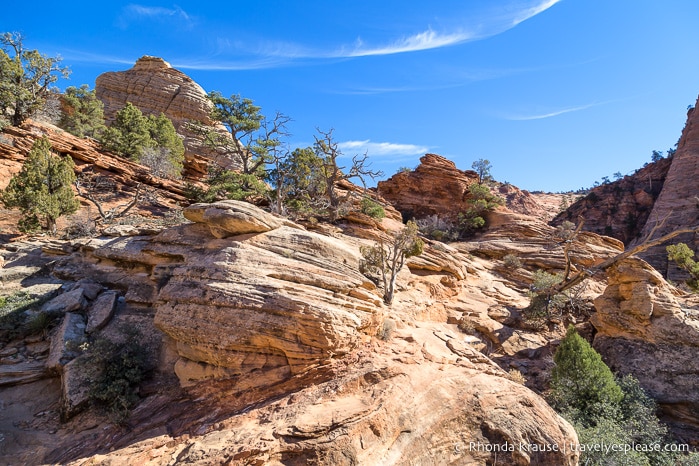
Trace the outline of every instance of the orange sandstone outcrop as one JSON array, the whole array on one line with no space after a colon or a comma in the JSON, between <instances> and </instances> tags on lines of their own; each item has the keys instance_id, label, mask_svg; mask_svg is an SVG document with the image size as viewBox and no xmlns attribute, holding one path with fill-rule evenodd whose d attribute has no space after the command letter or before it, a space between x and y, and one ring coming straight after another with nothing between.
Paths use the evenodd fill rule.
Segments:
<instances>
[{"instance_id":1,"label":"orange sandstone outcrop","mask_svg":"<svg viewBox=\"0 0 699 466\"><path fill-rule=\"evenodd\" d=\"M413 171L404 171L397 173L387 180L377 183L377 190L380 195L387 200L408 219L413 218L422 218L432 215L442 216L448 218L455 218L465 207L470 185L478 181L478 175L473 171L464 171L457 169L455 163L437 154L427 154L420 159L420 165Z\"/></svg>"},{"instance_id":2,"label":"orange sandstone outcrop","mask_svg":"<svg viewBox=\"0 0 699 466\"><path fill-rule=\"evenodd\" d=\"M427 154L420 158L420 164L412 171L400 171L387 180L378 182L376 191L388 201L407 219L415 218L419 219L434 215L444 219L455 220L459 214L468 208L469 186L478 182L478 174L473 170L459 170L453 162L439 155ZM543 218L548 217L543 209L530 194L511 185L503 184L494 189L495 193L501 196L505 201L507 208L515 212Z\"/></svg>"}]
</instances>

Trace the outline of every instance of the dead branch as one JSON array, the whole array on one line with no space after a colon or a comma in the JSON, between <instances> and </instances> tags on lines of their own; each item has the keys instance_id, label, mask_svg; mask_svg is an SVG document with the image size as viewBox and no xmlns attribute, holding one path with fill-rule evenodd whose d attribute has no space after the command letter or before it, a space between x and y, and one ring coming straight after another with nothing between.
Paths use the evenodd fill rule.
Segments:
<instances>
[{"instance_id":1,"label":"dead branch","mask_svg":"<svg viewBox=\"0 0 699 466\"><path fill-rule=\"evenodd\" d=\"M130 201L124 204L115 207L105 211L102 205L102 201L99 197L98 192L104 188L97 177L78 177L75 182L74 185L79 196L91 202L97 208L101 221L108 222L125 215L135 206L142 201L143 197L142 187L141 183L137 183L136 187L136 191Z\"/></svg>"},{"instance_id":2,"label":"dead branch","mask_svg":"<svg viewBox=\"0 0 699 466\"><path fill-rule=\"evenodd\" d=\"M619 254L604 261L598 265L590 268L581 270L571 278L563 281L551 287L551 294L561 293L579 284L588 278L608 269L617 263L629 257L645 251L653 247L658 246L680 235L690 233L695 233L699 231L699 226L676 230L661 237L655 240L649 241L647 239L642 243L635 247ZM658 230L655 227L653 231Z\"/></svg>"}]
</instances>

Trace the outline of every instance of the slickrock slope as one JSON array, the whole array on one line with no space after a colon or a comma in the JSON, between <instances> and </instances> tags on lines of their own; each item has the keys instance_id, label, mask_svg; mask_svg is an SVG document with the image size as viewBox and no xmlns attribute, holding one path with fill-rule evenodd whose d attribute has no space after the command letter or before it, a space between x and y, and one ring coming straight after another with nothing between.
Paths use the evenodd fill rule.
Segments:
<instances>
[{"instance_id":1,"label":"slickrock slope","mask_svg":"<svg viewBox=\"0 0 699 466\"><path fill-rule=\"evenodd\" d=\"M210 120L211 104L206 97L206 92L188 76L158 57L144 56L129 70L118 72L106 72L96 78L96 95L105 105L105 118L109 124L117 114L129 101L144 113L157 115L163 113L172 120L176 130L184 139L185 151L185 178L199 179L207 173L208 162L217 155L203 145L201 137L187 128L187 122L194 121L209 125L215 124ZM238 161L216 159L220 163L227 163L229 168L237 168ZM217 127L222 134L226 134L225 128Z\"/></svg>"},{"instance_id":2,"label":"slickrock slope","mask_svg":"<svg viewBox=\"0 0 699 466\"><path fill-rule=\"evenodd\" d=\"M636 172L619 180L593 188L588 195L570 205L566 210L555 217L552 221L553 225L558 225L567 220L576 223L581 215L585 220L584 230L616 238L627 244L639 237L650 216L654 205L665 184L667 174L673 159L665 158L641 168Z\"/></svg>"},{"instance_id":3,"label":"slickrock slope","mask_svg":"<svg viewBox=\"0 0 699 466\"><path fill-rule=\"evenodd\" d=\"M115 323L136 319L141 328L161 337L159 370L141 394L145 397L128 421L129 429L102 425L87 412L75 411L74 418L65 424L35 423L57 430L50 445L28 452L16 444L2 451L8 461L23 462L31 455L48 463L186 464L488 464L574 465L578 457L568 446L577 441L575 433L536 393L510 380L509 375L482 352L482 338L460 333L454 324L468 314L493 348L492 358L550 351L544 337L509 327L495 310L504 302L519 303L524 299L511 282L490 272L489 260L468 256L447 245L430 246L399 273L398 293L389 311L372 283L358 272L359 246L368 241L328 228L328 234L318 234L240 202L228 201L191 207L185 215L194 222L166 230L152 237L100 238L71 242L55 260L54 275L72 282L88 275L121 295L116 312L102 332L110 332ZM62 354L64 392L75 385L69 354ZM513 452L484 451L483 444L512 444ZM179 392L166 384L173 372L187 391ZM41 443L43 429L25 433L31 445ZM78 393L65 392L64 399L78 401ZM555 444L562 451L540 451ZM67 301L73 287L58 297ZM374 236L387 234L371 227Z\"/></svg>"},{"instance_id":4,"label":"slickrock slope","mask_svg":"<svg viewBox=\"0 0 699 466\"><path fill-rule=\"evenodd\" d=\"M629 258L619 263L608 271L609 284L603 295L594 300L597 312L590 320L597 330L593 345L602 355L604 360L614 371L633 374L652 397L658 401L664 416L678 433L688 440L697 441L699 430L699 366L695 360L699 349L699 313L696 304L692 305L682 298L679 293L668 285L658 272L641 259Z\"/></svg>"},{"instance_id":5,"label":"slickrock slope","mask_svg":"<svg viewBox=\"0 0 699 466\"><path fill-rule=\"evenodd\" d=\"M687 120L678 144L677 150L672 160L663 188L641 233L641 237L647 236L654 230L653 238L658 238L676 229L699 226L699 213L697 196L699 192L696 182L699 177L699 114L693 106L688 112ZM645 252L642 257L669 278L674 279L673 275L669 274L667 256L664 246L660 246ZM685 242L696 251L699 247L696 235L688 234L677 238L672 242ZM653 229L660 222L664 222L660 228Z\"/></svg>"}]
</instances>

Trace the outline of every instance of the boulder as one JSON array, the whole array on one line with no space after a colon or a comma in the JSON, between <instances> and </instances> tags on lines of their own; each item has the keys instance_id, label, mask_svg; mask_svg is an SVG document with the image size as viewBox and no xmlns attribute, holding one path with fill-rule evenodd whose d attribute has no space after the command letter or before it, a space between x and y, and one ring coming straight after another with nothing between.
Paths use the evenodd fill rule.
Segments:
<instances>
[{"instance_id":1,"label":"boulder","mask_svg":"<svg viewBox=\"0 0 699 466\"><path fill-rule=\"evenodd\" d=\"M49 314L60 314L83 310L87 303L84 297L84 293L82 288L76 288L71 291L61 294L42 305L41 312Z\"/></svg>"},{"instance_id":2,"label":"boulder","mask_svg":"<svg viewBox=\"0 0 699 466\"><path fill-rule=\"evenodd\" d=\"M90 307L88 311L88 317L86 329L86 333L93 333L98 330L101 330L110 320L115 313L118 295L113 291L109 291L101 294L99 297Z\"/></svg>"},{"instance_id":3,"label":"boulder","mask_svg":"<svg viewBox=\"0 0 699 466\"><path fill-rule=\"evenodd\" d=\"M212 235L219 238L245 234L266 232L284 225L294 225L286 219L268 213L249 203L232 200L225 200L209 204L202 203L189 206L184 211L184 217L191 221L208 225Z\"/></svg>"},{"instance_id":4,"label":"boulder","mask_svg":"<svg viewBox=\"0 0 699 466\"><path fill-rule=\"evenodd\" d=\"M53 372L61 373L65 364L79 355L79 347L85 340L85 321L83 315L71 312L65 314L61 323L52 336L48 360L46 362L47 369Z\"/></svg>"}]
</instances>

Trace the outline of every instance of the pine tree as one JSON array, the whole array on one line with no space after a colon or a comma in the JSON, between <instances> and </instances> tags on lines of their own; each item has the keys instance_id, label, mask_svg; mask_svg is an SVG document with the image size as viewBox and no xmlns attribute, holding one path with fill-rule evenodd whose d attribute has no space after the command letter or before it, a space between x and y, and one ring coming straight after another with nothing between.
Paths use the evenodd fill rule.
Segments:
<instances>
[{"instance_id":1,"label":"pine tree","mask_svg":"<svg viewBox=\"0 0 699 466\"><path fill-rule=\"evenodd\" d=\"M62 215L73 213L77 210L79 204L72 190L72 185L75 180L74 165L70 157L60 157L51 153L51 145L48 139L44 137L35 142L20 172L11 179L9 185L0 195L0 199L7 208L17 207L22 211L23 217L18 226L24 232L32 231L40 228L41 224L52 233L56 233L56 220Z\"/></svg>"},{"instance_id":2,"label":"pine tree","mask_svg":"<svg viewBox=\"0 0 699 466\"><path fill-rule=\"evenodd\" d=\"M596 420L603 418L613 418L624 395L622 390L616 382L610 369L602 360L600 355L577 332L571 324L554 357L555 366L552 372L552 401L559 412L568 413L569 417L587 427L595 424Z\"/></svg>"},{"instance_id":3,"label":"pine tree","mask_svg":"<svg viewBox=\"0 0 699 466\"><path fill-rule=\"evenodd\" d=\"M84 84L79 88L72 86L67 88L60 100L62 114L57 126L79 137L86 137L99 138L105 129L104 114L104 108L103 104L96 96L95 90L90 90L88 85Z\"/></svg>"},{"instance_id":4,"label":"pine tree","mask_svg":"<svg viewBox=\"0 0 699 466\"><path fill-rule=\"evenodd\" d=\"M105 132L102 141L105 148L128 158L138 161L142 154L142 149L152 145L152 140L149 129L149 120L142 113L139 109L128 101L124 108L117 112L115 120L112 124Z\"/></svg>"}]
</instances>

